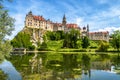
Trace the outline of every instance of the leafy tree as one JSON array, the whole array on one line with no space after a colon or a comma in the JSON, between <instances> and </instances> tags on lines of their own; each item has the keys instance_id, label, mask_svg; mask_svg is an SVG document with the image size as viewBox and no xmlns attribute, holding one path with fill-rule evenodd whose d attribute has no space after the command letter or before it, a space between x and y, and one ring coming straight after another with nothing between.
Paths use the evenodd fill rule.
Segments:
<instances>
[{"instance_id":1,"label":"leafy tree","mask_svg":"<svg viewBox=\"0 0 120 80\"><path fill-rule=\"evenodd\" d=\"M47 38L46 33L43 37L43 41L45 42L42 42L42 45L39 41L38 44L38 50L46 50L48 48L47 45Z\"/></svg>"},{"instance_id":2,"label":"leafy tree","mask_svg":"<svg viewBox=\"0 0 120 80\"><path fill-rule=\"evenodd\" d=\"M80 33L79 32L78 30L72 29L71 31L66 33L65 36L63 44L63 47L72 48L77 48L77 42L79 38Z\"/></svg>"},{"instance_id":3,"label":"leafy tree","mask_svg":"<svg viewBox=\"0 0 120 80\"><path fill-rule=\"evenodd\" d=\"M48 46L47 48L47 44L48 43L44 42L38 47L38 50L47 50Z\"/></svg>"},{"instance_id":4,"label":"leafy tree","mask_svg":"<svg viewBox=\"0 0 120 80\"><path fill-rule=\"evenodd\" d=\"M6 0L0 0L0 56L2 53L3 56L10 53L11 49L11 47L9 43L6 38L6 36L10 36L12 32L14 29L14 19L9 16L8 12L4 7L2 3ZM11 0L7 0L9 1ZM6 49L7 49L7 50L6 51Z\"/></svg>"},{"instance_id":5,"label":"leafy tree","mask_svg":"<svg viewBox=\"0 0 120 80\"><path fill-rule=\"evenodd\" d=\"M98 42L90 40L90 47L91 49L96 48L97 48L99 44L98 43Z\"/></svg>"},{"instance_id":6,"label":"leafy tree","mask_svg":"<svg viewBox=\"0 0 120 80\"><path fill-rule=\"evenodd\" d=\"M48 40L59 40L64 39L64 32L62 31L50 32L52 31L47 31L46 35Z\"/></svg>"},{"instance_id":7,"label":"leafy tree","mask_svg":"<svg viewBox=\"0 0 120 80\"><path fill-rule=\"evenodd\" d=\"M102 52L106 51L108 51L106 50L110 47L109 46L108 42L104 41L101 41L100 45L98 49L98 51L104 51Z\"/></svg>"},{"instance_id":8,"label":"leafy tree","mask_svg":"<svg viewBox=\"0 0 120 80\"><path fill-rule=\"evenodd\" d=\"M89 40L87 36L86 36L82 38L82 48L87 48L90 44Z\"/></svg>"},{"instance_id":9,"label":"leafy tree","mask_svg":"<svg viewBox=\"0 0 120 80\"><path fill-rule=\"evenodd\" d=\"M113 47L119 51L120 47L120 31L118 29L116 32L115 30L113 34L112 35L112 43Z\"/></svg>"},{"instance_id":10,"label":"leafy tree","mask_svg":"<svg viewBox=\"0 0 120 80\"><path fill-rule=\"evenodd\" d=\"M25 48L32 49L30 48L34 49L33 45L32 47L32 42L30 42L30 35L24 32L19 32L11 42L11 44L12 44L14 48Z\"/></svg>"}]
</instances>

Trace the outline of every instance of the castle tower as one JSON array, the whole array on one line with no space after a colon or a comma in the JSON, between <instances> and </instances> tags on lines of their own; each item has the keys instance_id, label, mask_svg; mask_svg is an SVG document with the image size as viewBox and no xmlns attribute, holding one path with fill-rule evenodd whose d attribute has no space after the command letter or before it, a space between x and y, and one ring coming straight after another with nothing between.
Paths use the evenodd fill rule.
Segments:
<instances>
[{"instance_id":1,"label":"castle tower","mask_svg":"<svg viewBox=\"0 0 120 80\"><path fill-rule=\"evenodd\" d=\"M32 15L32 11L31 10L28 14L28 15Z\"/></svg>"},{"instance_id":2,"label":"castle tower","mask_svg":"<svg viewBox=\"0 0 120 80\"><path fill-rule=\"evenodd\" d=\"M67 29L66 24L67 23L65 14L64 14L62 22L62 30L66 32Z\"/></svg>"},{"instance_id":3,"label":"castle tower","mask_svg":"<svg viewBox=\"0 0 120 80\"><path fill-rule=\"evenodd\" d=\"M65 25L66 25L66 17L64 13L62 24Z\"/></svg>"},{"instance_id":4,"label":"castle tower","mask_svg":"<svg viewBox=\"0 0 120 80\"><path fill-rule=\"evenodd\" d=\"M30 13L29 11L27 15L26 13L25 22L24 20L25 27L27 27L32 26L32 22L30 21L33 19L33 15L31 10Z\"/></svg>"},{"instance_id":5,"label":"castle tower","mask_svg":"<svg viewBox=\"0 0 120 80\"><path fill-rule=\"evenodd\" d=\"M87 24L87 35L89 38L89 24Z\"/></svg>"}]
</instances>

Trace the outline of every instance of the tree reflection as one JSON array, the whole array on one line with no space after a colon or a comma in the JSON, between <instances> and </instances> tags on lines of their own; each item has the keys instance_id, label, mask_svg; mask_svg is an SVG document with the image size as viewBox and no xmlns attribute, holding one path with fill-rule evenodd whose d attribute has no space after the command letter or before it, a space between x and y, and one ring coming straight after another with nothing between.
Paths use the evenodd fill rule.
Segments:
<instances>
[{"instance_id":1,"label":"tree reflection","mask_svg":"<svg viewBox=\"0 0 120 80\"><path fill-rule=\"evenodd\" d=\"M113 63L115 67L115 72L118 74L120 74L120 56L118 52L118 55L115 56L111 59L113 59Z\"/></svg>"},{"instance_id":2,"label":"tree reflection","mask_svg":"<svg viewBox=\"0 0 120 80\"><path fill-rule=\"evenodd\" d=\"M81 75L82 71L81 73L81 66L78 64L77 59L77 55L79 54L63 54L63 64L64 74L64 78L71 79L75 79L75 75Z\"/></svg>"},{"instance_id":3,"label":"tree reflection","mask_svg":"<svg viewBox=\"0 0 120 80\"><path fill-rule=\"evenodd\" d=\"M96 54L98 55L94 55L93 54L94 58L91 64L92 65L92 69L103 70L109 70L110 71L111 70L111 66L112 64L110 60L110 55L106 54Z\"/></svg>"},{"instance_id":4,"label":"tree reflection","mask_svg":"<svg viewBox=\"0 0 120 80\"><path fill-rule=\"evenodd\" d=\"M110 70L113 62L113 65L115 65L115 69L117 70L117 73L119 69L120 71L120 56L118 55L113 55L111 56L107 54L74 54L68 53L70 54L62 53L54 53L56 54L50 53L37 53L33 54L28 54L19 56L17 55L10 59L16 68L22 74L23 80L31 80L29 79L38 80L69 80L80 79L82 76L82 74L85 75L89 76L90 79L91 75L91 69L100 70Z\"/></svg>"},{"instance_id":5,"label":"tree reflection","mask_svg":"<svg viewBox=\"0 0 120 80\"><path fill-rule=\"evenodd\" d=\"M82 57L82 70L84 70L84 74L87 75L89 75L90 78L91 75L90 71L91 65L91 59L89 55L87 54L83 54Z\"/></svg>"}]
</instances>

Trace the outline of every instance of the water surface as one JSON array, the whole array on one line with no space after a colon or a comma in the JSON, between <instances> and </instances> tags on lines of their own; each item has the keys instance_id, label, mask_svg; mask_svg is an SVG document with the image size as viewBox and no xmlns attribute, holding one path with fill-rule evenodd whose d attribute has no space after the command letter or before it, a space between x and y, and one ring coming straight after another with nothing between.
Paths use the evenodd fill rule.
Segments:
<instances>
[{"instance_id":1,"label":"water surface","mask_svg":"<svg viewBox=\"0 0 120 80\"><path fill-rule=\"evenodd\" d=\"M28 53L25 55L12 55L8 60L4 60L0 65L0 69L6 74L7 74L7 80L32 80L30 79L37 80L120 80L120 55L119 57L118 53L114 54L104 53L100 54L78 53Z\"/></svg>"}]
</instances>

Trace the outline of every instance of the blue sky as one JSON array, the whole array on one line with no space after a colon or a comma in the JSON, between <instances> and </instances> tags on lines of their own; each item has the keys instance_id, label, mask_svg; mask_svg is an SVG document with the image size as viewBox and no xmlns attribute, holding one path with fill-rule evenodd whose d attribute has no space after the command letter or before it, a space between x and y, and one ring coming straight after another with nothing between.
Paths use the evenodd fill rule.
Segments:
<instances>
[{"instance_id":1,"label":"blue sky","mask_svg":"<svg viewBox=\"0 0 120 80\"><path fill-rule=\"evenodd\" d=\"M109 32L119 29L120 31L120 0L13 0L13 2L12 3L6 2L4 2L5 7L10 10L9 11L10 16L11 16L16 19L15 26L15 31L13 31L13 33L12 37L14 37L19 31L23 29L24 25L25 17L27 13L31 10L32 11L34 15L41 15L45 17L43 18L49 19L54 22L61 22L64 14L66 15L67 21L69 23L76 23L81 27L83 27L89 24L91 33L93 31L111 31Z\"/></svg>"}]
</instances>

